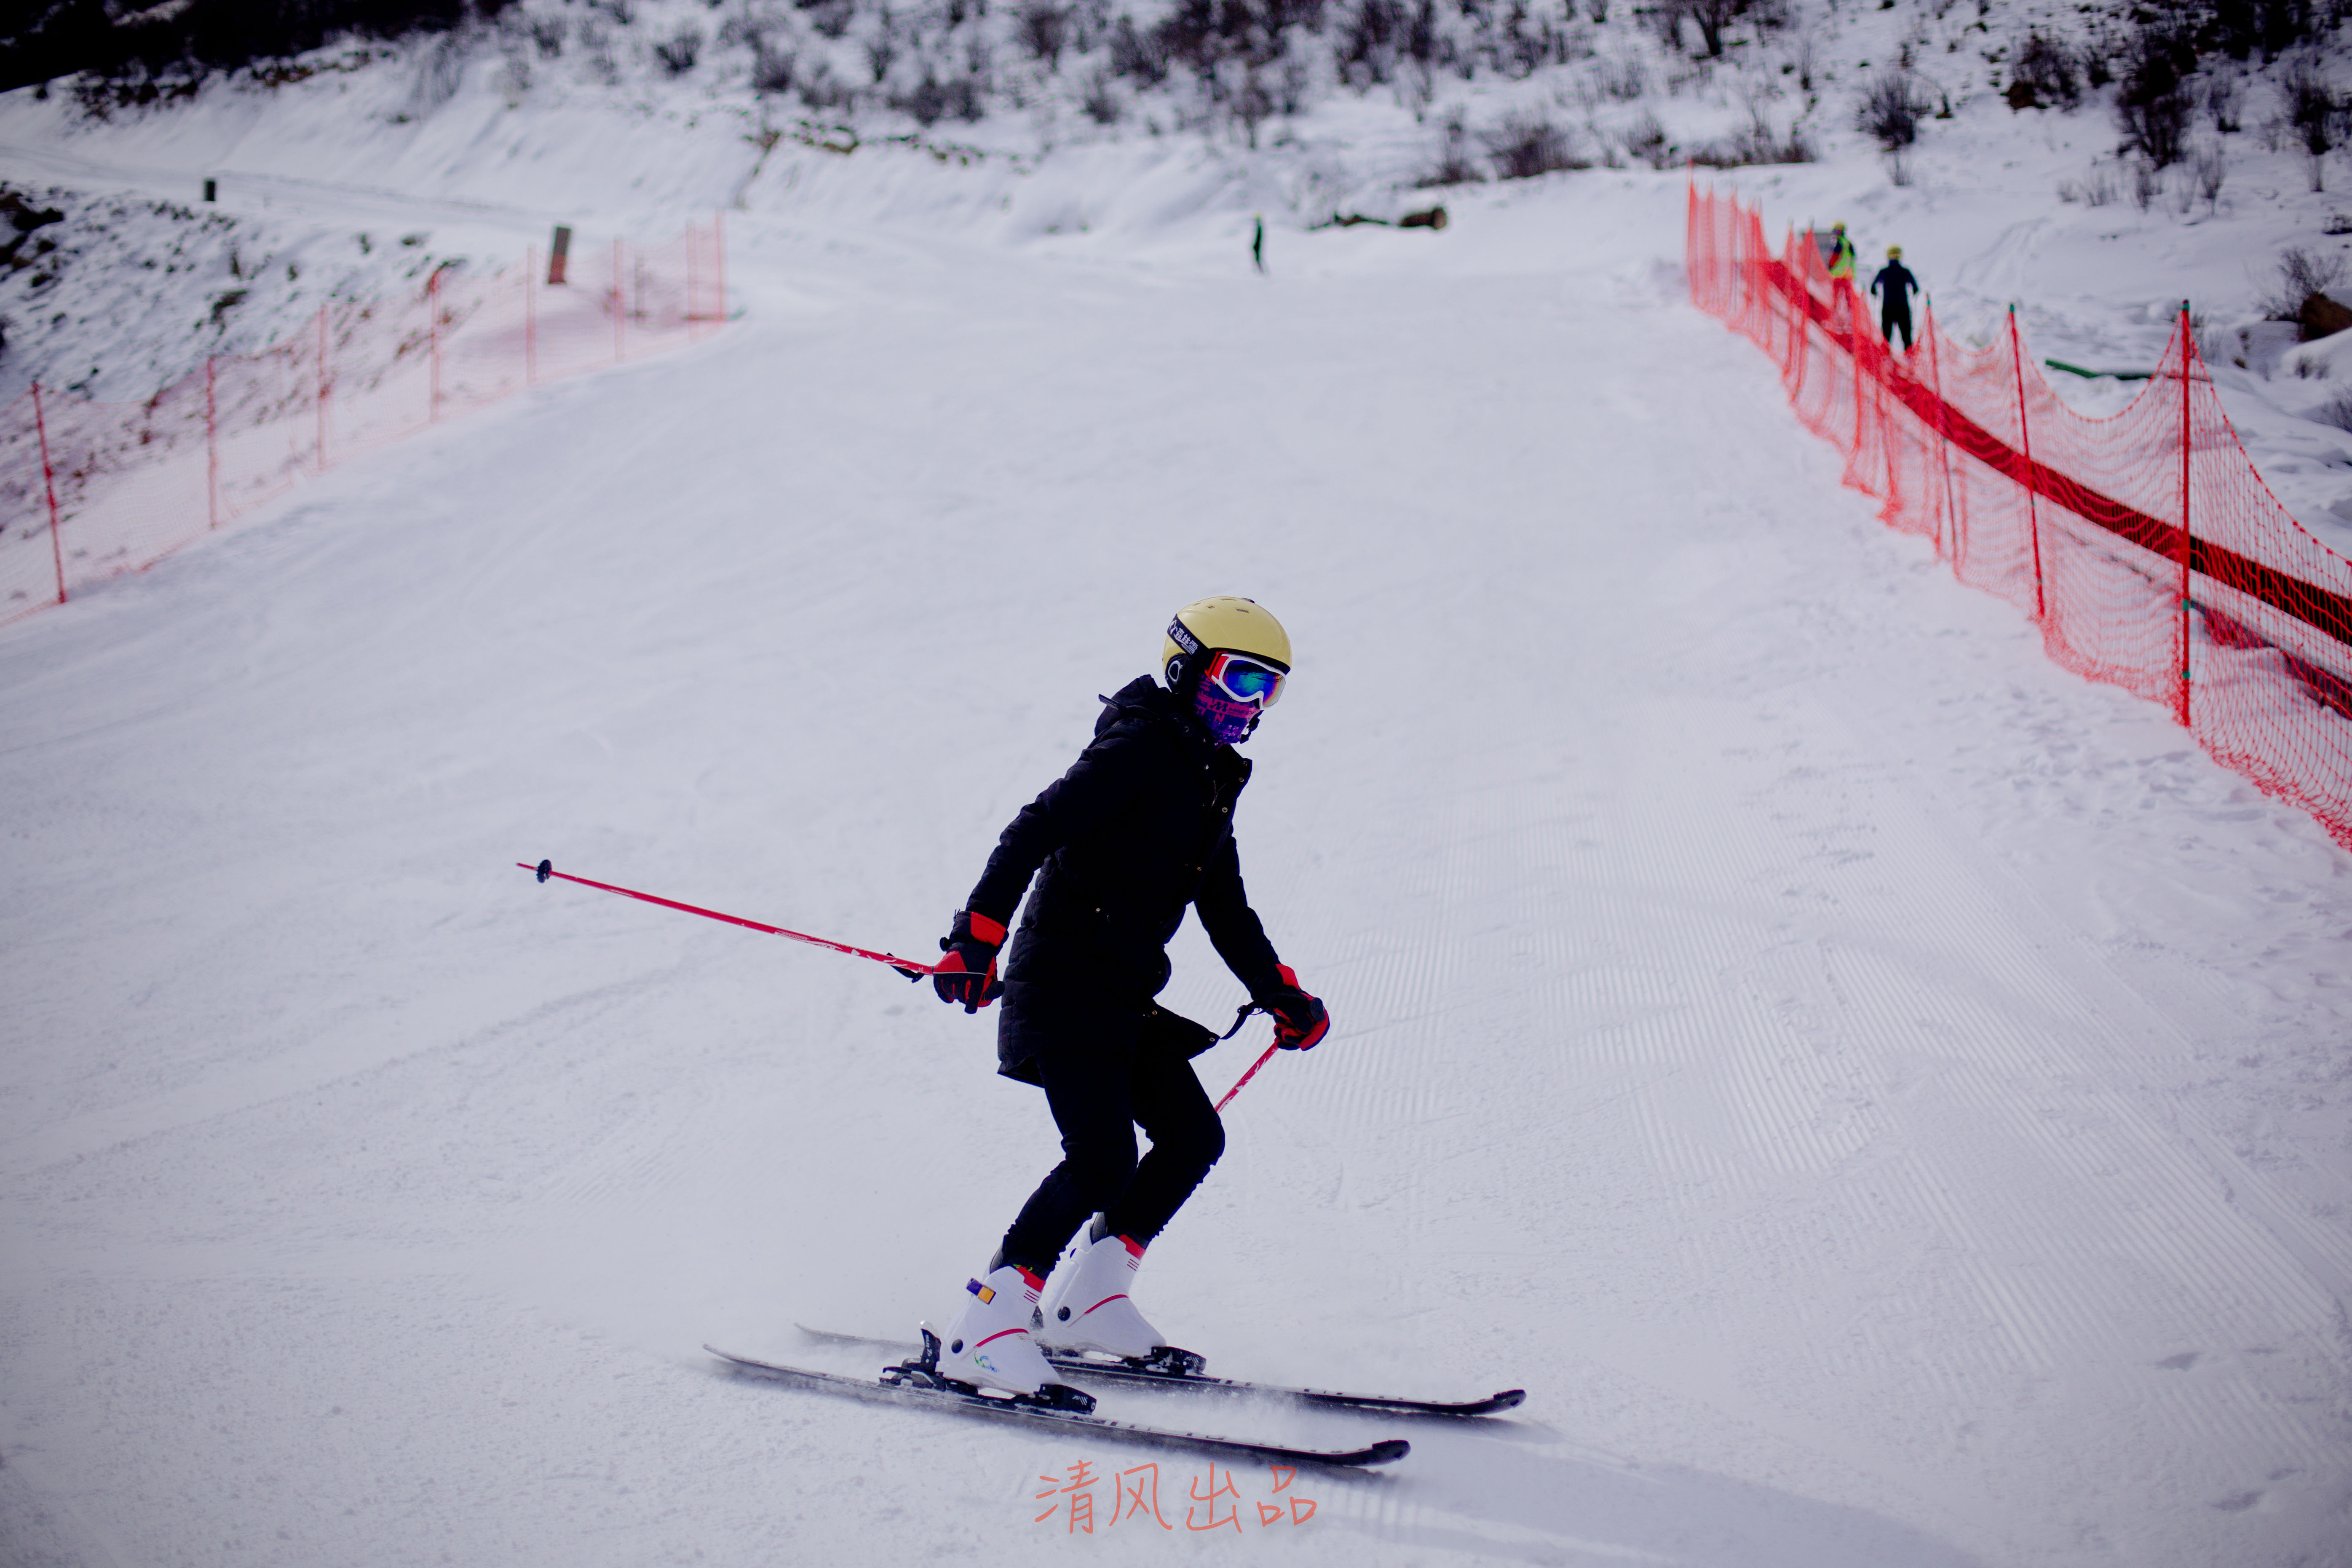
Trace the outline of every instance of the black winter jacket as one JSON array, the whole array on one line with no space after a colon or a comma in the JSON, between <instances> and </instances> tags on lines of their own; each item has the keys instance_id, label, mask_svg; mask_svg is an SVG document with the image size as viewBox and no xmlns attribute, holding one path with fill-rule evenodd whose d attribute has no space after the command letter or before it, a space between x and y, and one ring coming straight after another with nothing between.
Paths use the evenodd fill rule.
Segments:
<instances>
[{"instance_id":1,"label":"black winter jacket","mask_svg":"<svg viewBox=\"0 0 2352 1568\"><path fill-rule=\"evenodd\" d=\"M1916 278L1901 262L1891 260L1881 268L1869 286L1872 292L1883 294L1884 309L1890 312L1908 314L1911 294L1918 289Z\"/></svg>"},{"instance_id":2,"label":"black winter jacket","mask_svg":"<svg viewBox=\"0 0 2352 1568\"><path fill-rule=\"evenodd\" d=\"M1003 973L1006 982L1066 984L1141 1007L1165 985L1171 971L1164 949L1192 906L1218 952L1255 997L1279 986L1278 960L1244 894L1232 828L1234 805L1251 772L1251 763L1212 738L1196 716L1150 677L1139 677L1105 701L1093 739L1065 775L1022 810L1003 834L966 907L1007 924L1033 875L1043 869L1011 943Z\"/></svg>"}]
</instances>

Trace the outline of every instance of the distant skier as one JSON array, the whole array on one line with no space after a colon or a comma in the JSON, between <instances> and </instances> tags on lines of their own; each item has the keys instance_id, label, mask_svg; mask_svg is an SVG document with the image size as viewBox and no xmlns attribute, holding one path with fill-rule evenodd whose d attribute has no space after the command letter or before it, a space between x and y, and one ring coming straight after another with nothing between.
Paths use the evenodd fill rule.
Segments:
<instances>
[{"instance_id":1,"label":"distant skier","mask_svg":"<svg viewBox=\"0 0 2352 1568\"><path fill-rule=\"evenodd\" d=\"M1843 279L1851 282L1855 274L1856 252L1847 235L1845 223L1839 221L1832 225L1831 235L1831 251L1827 260L1828 276L1833 280Z\"/></svg>"},{"instance_id":2,"label":"distant skier","mask_svg":"<svg viewBox=\"0 0 2352 1568\"><path fill-rule=\"evenodd\" d=\"M1918 289L1916 278L1901 262L1902 247L1888 247L1886 264L1878 271L1869 287L1872 293L1881 295L1881 325L1883 338L1891 342L1899 328L1905 352L1908 353L1914 343L1909 296Z\"/></svg>"},{"instance_id":3,"label":"distant skier","mask_svg":"<svg viewBox=\"0 0 2352 1568\"><path fill-rule=\"evenodd\" d=\"M1184 605L1167 629L1160 661L1165 686L1140 676L1107 700L1091 741L1067 772L1013 818L946 938L937 994L974 1013L1002 994L998 1072L1044 1088L1066 1155L1027 1200L945 1334L939 1372L952 1380L1034 1396L1053 1378L1040 1345L1142 1358L1166 1343L1129 1298L1145 1250L1223 1152L1223 1129L1189 1060L1217 1041L1210 1029L1160 1008L1153 999L1170 978L1165 947L1190 909L1286 1048L1311 1049L1328 1030L1328 1011L1279 961L1244 893L1232 827L1233 810L1252 767L1231 748L1250 734L1287 683L1292 651L1282 626L1254 601L1225 595ZM996 958L1015 908L1041 867L1000 982ZM1152 1141L1139 1163L1135 1126Z\"/></svg>"},{"instance_id":4,"label":"distant skier","mask_svg":"<svg viewBox=\"0 0 2352 1568\"><path fill-rule=\"evenodd\" d=\"M1254 264L1257 272L1262 275L1265 272L1264 258L1265 228L1262 215L1254 215L1254 235L1251 247Z\"/></svg>"}]
</instances>

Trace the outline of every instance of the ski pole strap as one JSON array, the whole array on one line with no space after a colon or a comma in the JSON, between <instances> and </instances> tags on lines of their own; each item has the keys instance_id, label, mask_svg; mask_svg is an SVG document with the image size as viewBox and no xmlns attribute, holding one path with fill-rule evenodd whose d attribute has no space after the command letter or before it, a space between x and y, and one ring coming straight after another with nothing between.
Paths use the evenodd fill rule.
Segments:
<instances>
[{"instance_id":1,"label":"ski pole strap","mask_svg":"<svg viewBox=\"0 0 2352 1568\"><path fill-rule=\"evenodd\" d=\"M913 982L937 973L933 966L758 921L554 870L550 860L543 859L534 867L529 863L517 863L520 868L533 872L541 884L553 878L768 934L773 934L845 954L885 963Z\"/></svg>"},{"instance_id":2,"label":"ski pole strap","mask_svg":"<svg viewBox=\"0 0 2352 1568\"><path fill-rule=\"evenodd\" d=\"M1219 1037L1220 1042L1233 1038L1242 1028L1249 1016L1255 1014L1264 1012L1271 1015L1271 1011L1263 1005L1254 1001L1245 1004L1237 1009L1233 1026L1223 1036Z\"/></svg>"}]
</instances>

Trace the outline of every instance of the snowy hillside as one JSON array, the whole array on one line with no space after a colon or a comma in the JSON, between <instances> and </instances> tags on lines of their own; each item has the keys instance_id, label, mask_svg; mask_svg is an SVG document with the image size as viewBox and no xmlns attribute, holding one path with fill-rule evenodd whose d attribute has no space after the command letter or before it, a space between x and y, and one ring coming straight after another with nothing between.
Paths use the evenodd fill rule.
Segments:
<instances>
[{"instance_id":1,"label":"snowy hillside","mask_svg":"<svg viewBox=\"0 0 2352 1568\"><path fill-rule=\"evenodd\" d=\"M12 374L121 395L313 308L320 291L399 289L434 261L511 259L557 224L641 235L724 207L735 321L704 344L536 390L342 466L157 566L0 629L0 778L10 845L0 916L0 1563L76 1565L1026 1562L1045 1552L1188 1561L1230 1532L1306 1563L2167 1568L2352 1565L2352 863L2315 824L2213 763L2159 709L2057 668L2031 625L1882 525L1789 409L1772 363L1687 301L1681 173L1628 156L1650 113L1675 148L1800 129L1821 160L1717 173L1793 223L1844 217L1869 253L1897 241L1963 326L2017 299L2040 352L2107 370L2144 363L2179 296L2201 300L2225 395L2278 485L2330 535L2347 441L2299 415L2352 375L2331 340L2289 350L2253 303L2278 247L2335 245L2305 153L2262 141L2275 63L2252 59L2217 202L2062 200L2114 159L2113 81L2066 109L2011 109L2001 53L2083 13L1807 7L1671 47L1621 7L1526 13L1542 60L1443 69L1343 83L1334 7L1297 112L1238 122L1188 68L1085 112L1118 25L1026 58L1003 10L934 24L866 89L875 12L523 1L489 26L266 86L241 76L92 121L66 88L0 95L0 156L57 242L5 280ZM1212 1471L1190 1457L838 1403L725 1374L704 1342L869 1376L877 1354L806 1342L793 1323L898 1337L948 1316L1056 1149L1040 1095L993 1074L993 1031L880 967L521 872L527 860L885 950L928 954L1009 816L1065 767L1181 602L1223 590L1261 598L1297 640L1297 679L1257 737L1236 830L1253 900L1335 1032L1270 1064L1226 1111L1227 1153L1138 1275L1137 1300L1226 1375L1430 1396L1528 1390L1507 1418L1453 1426L1111 1392L1106 1413L1276 1440L1411 1439L1411 1458L1375 1476ZM1897 186L1853 101L1911 36L1937 99ZM1494 174L1492 133L1535 114L1595 168L1423 187L1450 151ZM995 49L976 121L889 103L979 40ZM1222 1028L1240 989L1188 924L1165 1002ZM1089 1540L1036 1495L1082 1465L1104 1480ZM1112 1477L1156 1461L1160 1514L1113 1520ZM1220 1094L1266 1044L1257 1021L1196 1064ZM1444 231L1317 225L1444 201ZM790 86L758 91L761 54L793 53Z\"/></svg>"},{"instance_id":2,"label":"snowy hillside","mask_svg":"<svg viewBox=\"0 0 2352 1568\"><path fill-rule=\"evenodd\" d=\"M2352 95L2330 10L2249 5L2240 35L2206 30L2169 99L2184 118L2159 168L2120 119L2153 16L2209 17L2202 7L2126 12L2074 5L1706 1L1666 8L1531 4L1187 5L776 5L768 0L520 0L450 34L329 47L289 67L206 75L142 108L139 92L83 79L0 95L0 147L32 199L68 210L58 253L0 279L13 351L0 362L0 395L33 378L134 398L214 352L291 326L324 294L397 287L422 257L509 261L554 221L648 233L709 206L1031 243L1082 234L1126 242L1221 229L1235 255L1253 210L1293 233L1347 212L1391 217L1462 189L1429 183L1580 165L1668 167L1785 157L1792 142L1819 161L1701 173L1760 198L1777 223L1850 222L1870 268L1899 242L1948 324L1986 332L2012 301L2038 353L2094 370L2145 370L2183 298L2197 310L2234 416L2265 475L2298 518L2340 546L2352 542L2352 371L2340 341L2289 354L2294 331L2263 320L2283 251L2299 248L2352 293L2352 195L2347 154L2305 151L2352 137ZM1916 109L1910 147L1888 156L1859 116L1894 81ZM2134 384L2063 379L2092 411L2121 405ZM206 176L223 179L221 202L197 230L185 216Z\"/></svg>"}]
</instances>

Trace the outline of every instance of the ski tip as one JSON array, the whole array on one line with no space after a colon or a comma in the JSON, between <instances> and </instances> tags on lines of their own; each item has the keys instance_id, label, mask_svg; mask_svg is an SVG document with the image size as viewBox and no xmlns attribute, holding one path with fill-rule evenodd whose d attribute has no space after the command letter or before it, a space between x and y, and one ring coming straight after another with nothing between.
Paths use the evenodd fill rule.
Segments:
<instances>
[{"instance_id":1,"label":"ski tip","mask_svg":"<svg viewBox=\"0 0 2352 1568\"><path fill-rule=\"evenodd\" d=\"M1360 1462L1365 1466L1384 1465L1401 1460L1409 1455L1411 1448L1409 1441L1402 1439L1388 1439L1377 1442L1363 1451L1364 1457Z\"/></svg>"},{"instance_id":2,"label":"ski tip","mask_svg":"<svg viewBox=\"0 0 2352 1568\"><path fill-rule=\"evenodd\" d=\"M1527 1392L1521 1388L1496 1393L1486 1404L1486 1408L1495 1411L1500 1411L1517 1408L1524 1403Z\"/></svg>"},{"instance_id":3,"label":"ski tip","mask_svg":"<svg viewBox=\"0 0 2352 1568\"><path fill-rule=\"evenodd\" d=\"M542 884L549 879L552 872L551 859L544 858L537 866L535 869L537 880Z\"/></svg>"}]
</instances>

